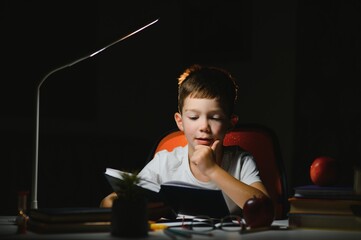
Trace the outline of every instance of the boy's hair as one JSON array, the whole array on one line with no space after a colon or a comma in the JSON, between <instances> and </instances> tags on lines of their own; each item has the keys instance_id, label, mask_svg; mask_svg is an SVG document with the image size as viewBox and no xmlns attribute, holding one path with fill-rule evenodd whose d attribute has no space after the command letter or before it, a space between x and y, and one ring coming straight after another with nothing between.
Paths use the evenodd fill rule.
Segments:
<instances>
[{"instance_id":1,"label":"boy's hair","mask_svg":"<svg viewBox=\"0 0 361 240\"><path fill-rule=\"evenodd\" d=\"M225 111L228 116L231 116L234 110L234 106L237 98L238 87L235 80L230 73L223 69L215 67L203 66L196 64L186 69L178 78L178 111L182 113L184 101L188 96L193 98L197 98L216 99L220 102L221 106Z\"/></svg>"}]
</instances>

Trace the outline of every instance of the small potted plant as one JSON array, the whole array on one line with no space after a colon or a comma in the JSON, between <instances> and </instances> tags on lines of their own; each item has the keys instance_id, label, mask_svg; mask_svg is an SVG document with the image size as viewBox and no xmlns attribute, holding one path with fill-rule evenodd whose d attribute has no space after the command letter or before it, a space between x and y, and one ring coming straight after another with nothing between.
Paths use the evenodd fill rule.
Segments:
<instances>
[{"instance_id":1,"label":"small potted plant","mask_svg":"<svg viewBox=\"0 0 361 240\"><path fill-rule=\"evenodd\" d=\"M147 201L145 196L138 185L140 179L136 173L122 173L122 179L118 183L119 191L116 192L118 197L113 203L112 212L112 222L111 231L112 235L122 237L143 237L148 236L148 232L149 228L148 222Z\"/></svg>"}]
</instances>

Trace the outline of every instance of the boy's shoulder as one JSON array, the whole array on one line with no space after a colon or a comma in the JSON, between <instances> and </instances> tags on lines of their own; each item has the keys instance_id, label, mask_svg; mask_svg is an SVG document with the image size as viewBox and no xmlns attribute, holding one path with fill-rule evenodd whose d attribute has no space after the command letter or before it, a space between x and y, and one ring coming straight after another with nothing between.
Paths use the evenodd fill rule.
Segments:
<instances>
[{"instance_id":1,"label":"boy's shoulder","mask_svg":"<svg viewBox=\"0 0 361 240\"><path fill-rule=\"evenodd\" d=\"M181 161L188 156L188 145L184 146L180 146L176 147L171 151L166 150L162 150L156 153L156 157L154 157L158 159L158 161L162 161L167 160L165 161L179 162Z\"/></svg>"},{"instance_id":2,"label":"boy's shoulder","mask_svg":"<svg viewBox=\"0 0 361 240\"><path fill-rule=\"evenodd\" d=\"M188 154L188 145L184 145L186 146L180 146L176 147L172 150L170 151L165 149L158 152L155 154L166 156L173 155L178 156L176 155L181 155Z\"/></svg>"}]
</instances>

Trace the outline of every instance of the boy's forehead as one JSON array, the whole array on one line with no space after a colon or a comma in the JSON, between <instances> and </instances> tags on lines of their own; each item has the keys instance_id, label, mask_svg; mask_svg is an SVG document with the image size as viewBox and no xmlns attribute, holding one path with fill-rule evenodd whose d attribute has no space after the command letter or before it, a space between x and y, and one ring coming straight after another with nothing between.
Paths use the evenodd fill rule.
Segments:
<instances>
[{"instance_id":1,"label":"boy's forehead","mask_svg":"<svg viewBox=\"0 0 361 240\"><path fill-rule=\"evenodd\" d=\"M211 111L217 111L222 112L224 111L221 106L220 102L215 98L211 99L203 98L199 98L187 97L184 101L183 110L186 111L202 111L206 110Z\"/></svg>"}]
</instances>

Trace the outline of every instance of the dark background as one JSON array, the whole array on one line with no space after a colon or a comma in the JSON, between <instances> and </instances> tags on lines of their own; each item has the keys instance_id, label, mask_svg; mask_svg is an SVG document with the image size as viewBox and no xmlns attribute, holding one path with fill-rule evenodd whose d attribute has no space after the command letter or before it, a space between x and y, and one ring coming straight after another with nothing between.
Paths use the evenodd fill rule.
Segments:
<instances>
[{"instance_id":1,"label":"dark background","mask_svg":"<svg viewBox=\"0 0 361 240\"><path fill-rule=\"evenodd\" d=\"M279 139L291 191L294 186L310 183L309 166L316 156L327 155L336 158L341 165L341 183L352 184L352 167L361 163L361 90L359 86L361 65L361 5L359 1L335 1L288 0L272 1L190 0L82 1L4 0L0 6L1 49L0 140L0 214L17 214L17 191L31 191L32 162L34 157L35 109L36 86L48 72L95 51L158 18L159 22L136 35L106 50L95 57L51 75L41 87L40 108L39 184L38 194L39 207L98 206L101 199L111 190L103 175L106 166L127 170L138 170L142 168L153 145L161 134L175 127L173 115L177 108L177 77L190 63L203 63L225 67L239 80L240 95L236 110L241 123L258 123L272 128Z\"/></svg>"}]
</instances>

